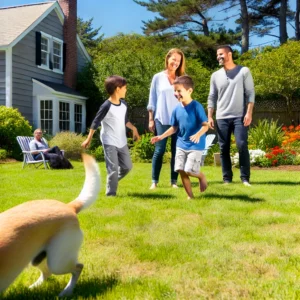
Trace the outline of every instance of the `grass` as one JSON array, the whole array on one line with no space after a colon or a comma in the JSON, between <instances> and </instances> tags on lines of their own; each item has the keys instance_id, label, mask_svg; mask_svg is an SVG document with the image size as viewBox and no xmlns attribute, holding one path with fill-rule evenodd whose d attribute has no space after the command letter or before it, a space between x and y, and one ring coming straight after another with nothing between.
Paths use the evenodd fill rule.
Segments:
<instances>
[{"instance_id":1,"label":"grass","mask_svg":"<svg viewBox=\"0 0 300 300\"><path fill-rule=\"evenodd\" d=\"M198 192L197 182L193 181L195 199L188 201L183 188L173 189L169 187L169 166L163 165L160 187L154 191L150 191L151 164L134 164L134 168L130 174L119 183L118 197L105 197L105 166L100 162L102 187L99 198L93 206L80 213L79 217L85 236L79 259L85 266L75 290L72 299L300 299L300 213L299 172L262 170L252 170L252 187L245 187L240 183L238 170L234 171L234 183L227 186L221 185L221 170L217 167L204 167L203 171L207 176L210 185L205 193ZM0 212L27 200L49 198L69 202L79 194L84 180L84 171L81 162L71 162L76 167L72 170L51 170L21 169L21 163L0 164ZM5 299L55 299L69 280L69 275L53 276L42 286L34 291L26 288L39 277L38 269L28 266L1 297Z\"/></svg>"}]
</instances>

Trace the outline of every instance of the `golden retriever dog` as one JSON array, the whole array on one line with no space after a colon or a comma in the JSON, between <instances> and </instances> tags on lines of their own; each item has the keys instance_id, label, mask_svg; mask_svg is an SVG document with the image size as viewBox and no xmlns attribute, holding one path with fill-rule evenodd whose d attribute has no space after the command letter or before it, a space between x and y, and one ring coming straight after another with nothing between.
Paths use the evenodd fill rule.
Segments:
<instances>
[{"instance_id":1,"label":"golden retriever dog","mask_svg":"<svg viewBox=\"0 0 300 300\"><path fill-rule=\"evenodd\" d=\"M77 213L91 205L97 199L100 188L100 175L98 166L95 160L87 154L83 154L83 158L85 170L85 182L80 194L74 201L66 204L56 200L37 200L26 202L10 209L0 214L0 293L6 289L30 262L41 270L41 274L38 280L29 287L32 288L38 286L52 274L64 274L71 273L72 275L70 280L59 296L68 296L72 294L73 290L83 268L83 264L78 262L78 254L83 238L83 234L80 228Z\"/></svg>"}]
</instances>

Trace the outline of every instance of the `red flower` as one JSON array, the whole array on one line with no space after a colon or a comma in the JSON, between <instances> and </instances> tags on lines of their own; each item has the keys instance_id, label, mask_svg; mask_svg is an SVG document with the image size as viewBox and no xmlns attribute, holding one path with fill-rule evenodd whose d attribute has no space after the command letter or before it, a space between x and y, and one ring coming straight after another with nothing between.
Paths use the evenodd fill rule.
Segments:
<instances>
[{"instance_id":1,"label":"red flower","mask_svg":"<svg viewBox=\"0 0 300 300\"><path fill-rule=\"evenodd\" d=\"M288 130L292 130L296 127L294 125L290 125L288 128L290 129Z\"/></svg>"},{"instance_id":2,"label":"red flower","mask_svg":"<svg viewBox=\"0 0 300 300\"><path fill-rule=\"evenodd\" d=\"M295 126L295 130L298 131L300 130L300 126L299 124L296 128Z\"/></svg>"},{"instance_id":3,"label":"red flower","mask_svg":"<svg viewBox=\"0 0 300 300\"><path fill-rule=\"evenodd\" d=\"M282 130L285 131L287 130L287 126L282 126Z\"/></svg>"}]
</instances>

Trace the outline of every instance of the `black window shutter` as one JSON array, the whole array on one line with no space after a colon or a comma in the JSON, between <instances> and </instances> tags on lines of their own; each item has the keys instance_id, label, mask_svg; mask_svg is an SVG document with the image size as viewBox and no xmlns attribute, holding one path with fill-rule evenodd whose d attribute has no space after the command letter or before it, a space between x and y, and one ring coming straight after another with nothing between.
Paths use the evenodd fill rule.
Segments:
<instances>
[{"instance_id":1,"label":"black window shutter","mask_svg":"<svg viewBox=\"0 0 300 300\"><path fill-rule=\"evenodd\" d=\"M41 65L41 32L36 32L36 65Z\"/></svg>"},{"instance_id":2,"label":"black window shutter","mask_svg":"<svg viewBox=\"0 0 300 300\"><path fill-rule=\"evenodd\" d=\"M49 58L49 67L52 71L53 69L53 63L51 59L51 55L52 56L50 53Z\"/></svg>"},{"instance_id":3,"label":"black window shutter","mask_svg":"<svg viewBox=\"0 0 300 300\"><path fill-rule=\"evenodd\" d=\"M65 71L67 57L66 59L66 48L67 46L65 42L63 45L63 71Z\"/></svg>"}]
</instances>

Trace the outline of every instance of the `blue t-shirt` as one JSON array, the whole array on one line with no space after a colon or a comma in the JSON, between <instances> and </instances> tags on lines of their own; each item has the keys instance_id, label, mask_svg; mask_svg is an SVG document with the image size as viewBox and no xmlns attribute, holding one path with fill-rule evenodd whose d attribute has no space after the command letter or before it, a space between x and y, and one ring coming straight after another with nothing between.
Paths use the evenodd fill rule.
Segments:
<instances>
[{"instance_id":1,"label":"blue t-shirt","mask_svg":"<svg viewBox=\"0 0 300 300\"><path fill-rule=\"evenodd\" d=\"M206 114L203 107L199 102L193 100L186 106L184 106L180 103L176 106L172 114L171 125L178 127L178 132L177 130L178 137L176 146L184 150L205 150L205 133L200 137L200 141L197 144L190 141L190 137L196 133L201 129L202 123L208 121Z\"/></svg>"}]
</instances>

